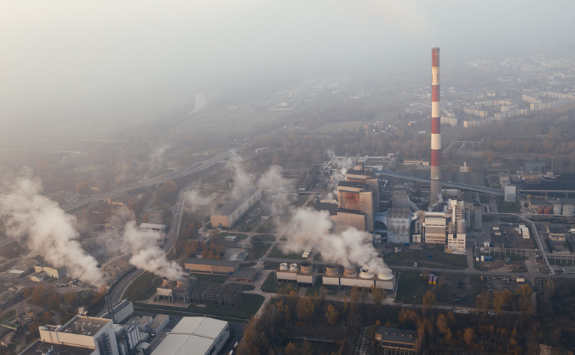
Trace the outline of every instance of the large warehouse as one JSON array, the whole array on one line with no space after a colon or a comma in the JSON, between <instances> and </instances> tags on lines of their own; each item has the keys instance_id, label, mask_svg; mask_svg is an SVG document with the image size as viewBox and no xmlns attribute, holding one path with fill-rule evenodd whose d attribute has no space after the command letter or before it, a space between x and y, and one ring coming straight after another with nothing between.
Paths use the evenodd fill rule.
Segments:
<instances>
[{"instance_id":1,"label":"large warehouse","mask_svg":"<svg viewBox=\"0 0 575 355\"><path fill-rule=\"evenodd\" d=\"M182 319L157 347L151 355L195 355L218 354L230 336L228 322L205 317L183 317Z\"/></svg>"},{"instance_id":2,"label":"large warehouse","mask_svg":"<svg viewBox=\"0 0 575 355\"><path fill-rule=\"evenodd\" d=\"M257 187L253 187L246 190L236 198L233 198L225 204L215 213L211 217L211 221L212 227L219 228L229 228L241 218L261 197L261 189Z\"/></svg>"},{"instance_id":3,"label":"large warehouse","mask_svg":"<svg viewBox=\"0 0 575 355\"><path fill-rule=\"evenodd\" d=\"M225 274L229 275L234 273L239 267L239 261L222 260L214 259L192 258L187 260L184 264L185 271L188 273L193 272L207 273L214 274Z\"/></svg>"}]
</instances>

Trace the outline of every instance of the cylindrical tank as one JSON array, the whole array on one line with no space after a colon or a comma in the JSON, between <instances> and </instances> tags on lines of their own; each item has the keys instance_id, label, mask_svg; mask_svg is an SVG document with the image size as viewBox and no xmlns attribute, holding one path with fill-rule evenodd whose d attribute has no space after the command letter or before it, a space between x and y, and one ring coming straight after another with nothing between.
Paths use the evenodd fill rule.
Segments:
<instances>
[{"instance_id":1,"label":"cylindrical tank","mask_svg":"<svg viewBox=\"0 0 575 355\"><path fill-rule=\"evenodd\" d=\"M340 275L340 269L338 265L334 264L329 264L326 266L326 270L325 275L328 276L336 277Z\"/></svg>"},{"instance_id":2,"label":"cylindrical tank","mask_svg":"<svg viewBox=\"0 0 575 355\"><path fill-rule=\"evenodd\" d=\"M482 229L483 207L478 207L474 209L474 228L480 230Z\"/></svg>"},{"instance_id":3,"label":"cylindrical tank","mask_svg":"<svg viewBox=\"0 0 575 355\"><path fill-rule=\"evenodd\" d=\"M363 279L370 279L374 277L374 272L371 271L365 268L361 268L360 271L359 277Z\"/></svg>"},{"instance_id":4,"label":"cylindrical tank","mask_svg":"<svg viewBox=\"0 0 575 355\"><path fill-rule=\"evenodd\" d=\"M544 214L548 215L552 214L553 208L552 206L546 206L544 209Z\"/></svg>"},{"instance_id":5,"label":"cylindrical tank","mask_svg":"<svg viewBox=\"0 0 575 355\"><path fill-rule=\"evenodd\" d=\"M553 206L553 215L561 215L562 209L563 206L560 204L556 204L554 205Z\"/></svg>"},{"instance_id":6,"label":"cylindrical tank","mask_svg":"<svg viewBox=\"0 0 575 355\"><path fill-rule=\"evenodd\" d=\"M300 264L300 273L303 274L309 274L313 273L313 268L311 264L311 263L305 261Z\"/></svg>"},{"instance_id":7,"label":"cylindrical tank","mask_svg":"<svg viewBox=\"0 0 575 355\"><path fill-rule=\"evenodd\" d=\"M544 207L537 207L537 214L544 214Z\"/></svg>"},{"instance_id":8,"label":"cylindrical tank","mask_svg":"<svg viewBox=\"0 0 575 355\"><path fill-rule=\"evenodd\" d=\"M563 206L563 216L571 216L571 215L575 214L575 205L571 204L569 204Z\"/></svg>"},{"instance_id":9,"label":"cylindrical tank","mask_svg":"<svg viewBox=\"0 0 575 355\"><path fill-rule=\"evenodd\" d=\"M288 268L288 264L286 263L281 263L279 269L282 271L286 271L290 268Z\"/></svg>"},{"instance_id":10,"label":"cylindrical tank","mask_svg":"<svg viewBox=\"0 0 575 355\"><path fill-rule=\"evenodd\" d=\"M296 272L298 271L298 267L297 264L293 263L291 264L290 265L290 271Z\"/></svg>"},{"instance_id":11,"label":"cylindrical tank","mask_svg":"<svg viewBox=\"0 0 575 355\"><path fill-rule=\"evenodd\" d=\"M457 222L457 234L465 234L466 230L466 223L465 219L459 219Z\"/></svg>"},{"instance_id":12,"label":"cylindrical tank","mask_svg":"<svg viewBox=\"0 0 575 355\"><path fill-rule=\"evenodd\" d=\"M392 270L388 268L381 270L383 271L378 274L378 279L381 280L386 280L384 281L392 280L394 276L393 275Z\"/></svg>"},{"instance_id":13,"label":"cylindrical tank","mask_svg":"<svg viewBox=\"0 0 575 355\"><path fill-rule=\"evenodd\" d=\"M357 268L355 267L347 268L346 266L344 269L344 277L351 278L355 278L358 276L357 272Z\"/></svg>"}]
</instances>

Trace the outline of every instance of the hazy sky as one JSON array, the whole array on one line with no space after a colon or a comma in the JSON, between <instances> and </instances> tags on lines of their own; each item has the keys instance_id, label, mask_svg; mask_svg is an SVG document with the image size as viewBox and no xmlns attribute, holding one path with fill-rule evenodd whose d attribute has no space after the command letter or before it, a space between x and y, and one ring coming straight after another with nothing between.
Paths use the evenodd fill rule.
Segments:
<instances>
[{"instance_id":1,"label":"hazy sky","mask_svg":"<svg viewBox=\"0 0 575 355\"><path fill-rule=\"evenodd\" d=\"M193 108L194 93L269 84L293 77L306 77L368 66L376 63L394 65L401 63L428 65L431 46L442 47L442 60L452 61L466 58L533 50L543 52L563 46L570 51L573 45L575 1L507 0L418 0L221 0L153 1L3 0L0 4L0 42L2 49L0 60L0 120L34 118L49 120L58 116L75 115L90 118L86 111L95 112L106 106L108 111L137 109L148 111L158 99L166 106L189 99Z\"/></svg>"}]
</instances>

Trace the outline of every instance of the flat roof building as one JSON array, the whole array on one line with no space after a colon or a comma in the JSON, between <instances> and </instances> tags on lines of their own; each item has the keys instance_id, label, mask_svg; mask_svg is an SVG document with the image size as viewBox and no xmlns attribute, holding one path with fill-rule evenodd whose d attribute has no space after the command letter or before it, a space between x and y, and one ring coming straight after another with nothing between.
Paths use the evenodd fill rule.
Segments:
<instances>
[{"instance_id":1,"label":"flat roof building","mask_svg":"<svg viewBox=\"0 0 575 355\"><path fill-rule=\"evenodd\" d=\"M112 320L108 319L84 316L77 315L62 326L51 325L39 326L40 340L47 343L80 347L95 350L94 354L109 355L119 355L114 326Z\"/></svg>"},{"instance_id":2,"label":"flat roof building","mask_svg":"<svg viewBox=\"0 0 575 355\"><path fill-rule=\"evenodd\" d=\"M43 272L44 272L50 277L58 279L61 278L65 277L66 273L66 269L63 267L59 268L55 268L51 266L47 263L45 261L34 267L36 273Z\"/></svg>"},{"instance_id":3,"label":"flat roof building","mask_svg":"<svg viewBox=\"0 0 575 355\"><path fill-rule=\"evenodd\" d=\"M218 354L230 336L228 322L205 317L184 317L164 339L151 354L154 355L195 355Z\"/></svg>"},{"instance_id":4,"label":"flat roof building","mask_svg":"<svg viewBox=\"0 0 575 355\"><path fill-rule=\"evenodd\" d=\"M416 332L413 330L406 330L381 326L377 328L375 335L375 339L384 350L385 355L386 354L411 355L416 353L415 342Z\"/></svg>"},{"instance_id":5,"label":"flat roof building","mask_svg":"<svg viewBox=\"0 0 575 355\"><path fill-rule=\"evenodd\" d=\"M232 199L225 204L215 213L210 217L212 226L216 228L229 228L241 218L255 203L261 199L261 189L257 187L253 187L244 191L237 197Z\"/></svg>"},{"instance_id":6,"label":"flat roof building","mask_svg":"<svg viewBox=\"0 0 575 355\"><path fill-rule=\"evenodd\" d=\"M191 258L187 260L184 264L185 271L189 273L198 272L202 273L219 274L233 274L239 267L239 261L224 260L218 259Z\"/></svg>"}]
</instances>

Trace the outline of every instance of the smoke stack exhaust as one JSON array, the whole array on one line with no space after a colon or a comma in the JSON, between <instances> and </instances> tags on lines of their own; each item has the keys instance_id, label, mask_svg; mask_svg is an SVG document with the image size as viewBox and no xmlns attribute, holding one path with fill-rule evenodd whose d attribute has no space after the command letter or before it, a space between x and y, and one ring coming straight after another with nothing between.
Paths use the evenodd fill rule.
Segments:
<instances>
[{"instance_id":1,"label":"smoke stack exhaust","mask_svg":"<svg viewBox=\"0 0 575 355\"><path fill-rule=\"evenodd\" d=\"M432 103L431 126L431 170L430 207L439 201L439 195L441 192L441 148L440 125L440 89L439 66L439 47L432 48Z\"/></svg>"}]
</instances>

